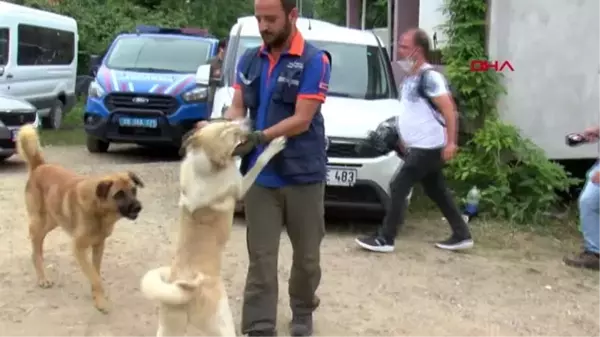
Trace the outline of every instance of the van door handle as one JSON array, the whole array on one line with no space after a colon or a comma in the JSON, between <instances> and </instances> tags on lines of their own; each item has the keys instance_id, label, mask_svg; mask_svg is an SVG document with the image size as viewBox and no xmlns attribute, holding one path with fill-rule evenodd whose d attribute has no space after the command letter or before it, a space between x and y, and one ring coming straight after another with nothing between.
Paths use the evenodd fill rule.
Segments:
<instances>
[{"instance_id":1,"label":"van door handle","mask_svg":"<svg viewBox=\"0 0 600 337\"><path fill-rule=\"evenodd\" d=\"M7 74L6 77L8 79L10 79L14 77L12 74Z\"/></svg>"}]
</instances>

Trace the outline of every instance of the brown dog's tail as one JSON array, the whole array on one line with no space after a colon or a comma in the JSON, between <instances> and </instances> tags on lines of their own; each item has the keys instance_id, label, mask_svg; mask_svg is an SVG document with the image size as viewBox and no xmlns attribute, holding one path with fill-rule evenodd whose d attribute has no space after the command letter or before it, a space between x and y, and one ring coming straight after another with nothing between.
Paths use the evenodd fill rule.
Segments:
<instances>
[{"instance_id":1,"label":"brown dog's tail","mask_svg":"<svg viewBox=\"0 0 600 337\"><path fill-rule=\"evenodd\" d=\"M157 300L164 304L173 305L180 305L188 303L193 297L195 291L205 279L204 274L199 274L193 281L177 280L172 283L167 282L171 271L170 267L160 267L149 271L143 276L140 286L142 292L146 298L153 300Z\"/></svg>"},{"instance_id":2,"label":"brown dog's tail","mask_svg":"<svg viewBox=\"0 0 600 337\"><path fill-rule=\"evenodd\" d=\"M29 170L32 171L39 166L45 163L45 161L41 153L41 148L38 134L36 129L32 124L27 124L20 128L18 133L17 140L17 150L20 155L24 158L27 163Z\"/></svg>"}]
</instances>

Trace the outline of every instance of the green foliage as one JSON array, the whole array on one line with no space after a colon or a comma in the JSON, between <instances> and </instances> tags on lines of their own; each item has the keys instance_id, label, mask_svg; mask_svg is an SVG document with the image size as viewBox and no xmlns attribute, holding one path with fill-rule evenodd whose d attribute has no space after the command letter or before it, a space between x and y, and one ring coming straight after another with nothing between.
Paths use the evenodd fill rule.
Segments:
<instances>
[{"instance_id":1,"label":"green foliage","mask_svg":"<svg viewBox=\"0 0 600 337\"><path fill-rule=\"evenodd\" d=\"M472 60L478 60L487 59L485 47L486 34L485 29L485 21L487 6L485 1L477 0L446 0L443 12L449 18L443 28L449 42L442 52L447 76L460 93L462 106L464 106L464 114L470 119L479 124L472 127L481 126L484 116L496 115L496 102L499 95L504 93L504 89L500 84L501 74L494 72L470 72L470 64Z\"/></svg>"},{"instance_id":2,"label":"green foliage","mask_svg":"<svg viewBox=\"0 0 600 337\"><path fill-rule=\"evenodd\" d=\"M227 36L231 27L238 17L252 14L252 2L248 1L224 0L166 0L162 1L144 0L127 1L107 0L77 0L59 1L56 5L47 0L24 0L19 3L29 6L35 6L42 9L73 17L78 21L80 58L79 67L79 73L86 73L88 68L87 57L91 54L100 54L106 49L117 34L124 31L131 31L137 24L159 25L169 27L199 27L208 29L212 34L221 37Z\"/></svg>"},{"instance_id":3,"label":"green foliage","mask_svg":"<svg viewBox=\"0 0 600 337\"><path fill-rule=\"evenodd\" d=\"M40 137L42 145L46 146L49 145L55 145L59 146L64 145L78 145L85 144L86 134L83 128L83 117L85 109L85 102L82 98L64 117L61 129L57 130L40 129Z\"/></svg>"},{"instance_id":4,"label":"green foliage","mask_svg":"<svg viewBox=\"0 0 600 337\"><path fill-rule=\"evenodd\" d=\"M542 150L527 139L523 139L515 127L499 120L496 108L499 96L505 93L501 75L493 71L483 72L470 72L469 65L472 60L488 59L485 48L486 39L485 22L487 8L486 1L476 0L446 0L444 10L449 19L444 28L448 40L448 46L442 51L448 79L459 92L461 96L461 104L465 110L461 112L468 118L470 131L477 130L472 137L446 169L446 174L452 178L454 187L460 195L465 195L471 186L478 185L482 191L482 210L493 216L501 217L517 223L539 223L542 219L542 215L558 201L557 192L566 190L578 181L570 177L561 166L548 160Z\"/></svg>"},{"instance_id":5,"label":"green foliage","mask_svg":"<svg viewBox=\"0 0 600 337\"><path fill-rule=\"evenodd\" d=\"M547 160L543 151L530 141L521 138L516 128L500 121L494 117L488 117L485 121L483 127L476 132L473 137L447 168L447 176L455 181L455 190L465 196L471 186L476 185L480 187L482 195L481 208L491 216L504 218L516 223L539 222L543 219L541 215L547 212L559 199L555 191L566 191L570 186L578 181L570 177L559 164Z\"/></svg>"},{"instance_id":6,"label":"green foliage","mask_svg":"<svg viewBox=\"0 0 600 337\"><path fill-rule=\"evenodd\" d=\"M314 17L317 19L327 21L339 25L345 25L346 5L346 0L314 0Z\"/></svg>"},{"instance_id":7,"label":"green foliage","mask_svg":"<svg viewBox=\"0 0 600 337\"><path fill-rule=\"evenodd\" d=\"M346 21L346 0L314 0L313 4L316 18L336 24L341 25L345 25ZM367 13L365 23L367 29L386 27L387 25L387 0L367 0Z\"/></svg>"}]
</instances>

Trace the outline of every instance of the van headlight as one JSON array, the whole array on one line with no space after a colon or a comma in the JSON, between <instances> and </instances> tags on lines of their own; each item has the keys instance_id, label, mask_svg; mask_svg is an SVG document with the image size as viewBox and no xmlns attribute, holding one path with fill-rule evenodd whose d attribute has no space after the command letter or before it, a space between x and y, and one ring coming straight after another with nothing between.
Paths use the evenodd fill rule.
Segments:
<instances>
[{"instance_id":1,"label":"van headlight","mask_svg":"<svg viewBox=\"0 0 600 337\"><path fill-rule=\"evenodd\" d=\"M208 96L208 92L207 88L201 87L198 87L186 92L182 95L182 97L184 101L189 103L205 101L206 100Z\"/></svg>"},{"instance_id":2,"label":"van headlight","mask_svg":"<svg viewBox=\"0 0 600 337\"><path fill-rule=\"evenodd\" d=\"M397 117L391 117L380 123L375 131L380 130L388 129L389 128L396 129Z\"/></svg>"},{"instance_id":3,"label":"van headlight","mask_svg":"<svg viewBox=\"0 0 600 337\"><path fill-rule=\"evenodd\" d=\"M91 82L88 88L88 97L97 98L99 98L103 96L105 92L103 88L95 81Z\"/></svg>"},{"instance_id":4,"label":"van headlight","mask_svg":"<svg viewBox=\"0 0 600 337\"><path fill-rule=\"evenodd\" d=\"M356 148L356 152L366 156L375 154L378 155L385 155L396 149L400 136L397 129L396 122L396 117L392 117L380 123L375 130L369 131L366 138L357 144Z\"/></svg>"}]
</instances>

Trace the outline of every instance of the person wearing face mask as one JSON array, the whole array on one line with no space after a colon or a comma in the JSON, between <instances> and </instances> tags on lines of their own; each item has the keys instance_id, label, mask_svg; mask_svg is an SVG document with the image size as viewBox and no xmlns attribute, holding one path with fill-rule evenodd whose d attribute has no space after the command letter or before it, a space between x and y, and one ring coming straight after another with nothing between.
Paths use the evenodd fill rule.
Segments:
<instances>
[{"instance_id":1,"label":"person wearing face mask","mask_svg":"<svg viewBox=\"0 0 600 337\"><path fill-rule=\"evenodd\" d=\"M397 118L397 126L406 155L403 166L390 184L390 205L382 225L374 235L358 238L355 243L367 250L377 252L392 252L398 228L404 221L407 196L415 183L420 182L427 196L434 201L450 224L452 234L448 239L435 243L438 248L450 250L460 250L472 248L474 243L469 229L462 216L447 187L443 173L444 162L453 158L457 150L458 119L454 101L444 76L427 63L426 56L430 51L430 42L426 32L420 29L411 29L403 34L399 42L399 65L407 72L407 76L402 84L400 101L401 105ZM419 90L419 83L423 83L423 90Z\"/></svg>"}]
</instances>

